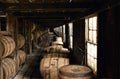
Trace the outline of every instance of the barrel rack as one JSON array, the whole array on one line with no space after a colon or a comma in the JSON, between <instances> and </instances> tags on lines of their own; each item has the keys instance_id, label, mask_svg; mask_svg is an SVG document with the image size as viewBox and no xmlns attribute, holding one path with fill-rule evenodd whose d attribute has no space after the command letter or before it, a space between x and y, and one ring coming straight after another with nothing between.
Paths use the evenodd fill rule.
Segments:
<instances>
[{"instance_id":1,"label":"barrel rack","mask_svg":"<svg viewBox=\"0 0 120 79\"><path fill-rule=\"evenodd\" d=\"M8 36L8 37L11 37L14 41L15 42L15 47L13 51L11 51L12 53L11 54L4 57L1 56L2 53L0 52L0 76L1 78L0 79L4 79L4 77L3 78L2 65L3 65L2 61L7 58L12 58L14 62L15 61L16 64L16 71L15 71L15 74L13 74L12 76L10 76L10 79L14 79L15 76L16 76L17 73L18 73L18 71L22 68L22 65L19 66L18 62L14 60L17 58L17 52L19 49L21 50L21 49L18 47L18 23L17 20L14 21L14 20L12 20L14 24L14 27L12 29L13 31L11 31L10 27L6 31L3 31L0 29L0 43L1 43L1 39L3 36ZM24 50L26 52L26 50L24 49L25 47L22 48L22 50ZM5 44L10 43L10 41ZM8 63L8 68L10 63ZM12 73L13 71L8 71ZM7 24L10 24L7 22ZM12 47L11 45L8 45ZM6 77L6 79L9 79ZM4 44L4 45L6 45ZM11 23L12 23L12 22ZM8 25L9 26L9 25ZM7 46L8 47L8 46ZM12 65L11 65L12 66ZM12 70L12 69L11 69Z\"/></svg>"},{"instance_id":2,"label":"barrel rack","mask_svg":"<svg viewBox=\"0 0 120 79\"><path fill-rule=\"evenodd\" d=\"M0 33L0 39L1 47L3 44L3 49L5 50L1 52L0 59L0 70L1 74L0 72L1 77L0 75L1 79L5 79L3 78L8 79L6 78L10 77L5 75L4 77L3 71L3 67L5 71L5 67L7 71L8 70L9 73L7 74L11 76L11 77L15 75L14 73L17 71L15 69L17 68L17 64L14 62L14 58L16 55L16 51L15 53L16 49L15 51L16 47L16 45L14 39L14 35L10 34L12 33L7 32L4 32ZM13 66L13 68L9 68L12 67ZM2 50L2 47L1 48Z\"/></svg>"}]
</instances>

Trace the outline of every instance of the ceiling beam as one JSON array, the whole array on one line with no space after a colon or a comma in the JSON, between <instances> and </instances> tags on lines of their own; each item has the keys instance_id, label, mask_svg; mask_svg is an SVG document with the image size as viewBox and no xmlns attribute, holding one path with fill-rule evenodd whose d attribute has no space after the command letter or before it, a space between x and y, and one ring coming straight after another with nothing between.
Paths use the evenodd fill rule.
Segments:
<instances>
[{"instance_id":1,"label":"ceiling beam","mask_svg":"<svg viewBox=\"0 0 120 79\"><path fill-rule=\"evenodd\" d=\"M81 8L28 8L24 7L26 8L20 8L8 9L9 8L3 9L4 8L0 9L1 10L2 10L9 13L10 12L18 12L16 11L25 12L34 12L32 11L41 12L84 12L88 9L84 8L85 9Z\"/></svg>"},{"instance_id":2,"label":"ceiling beam","mask_svg":"<svg viewBox=\"0 0 120 79\"><path fill-rule=\"evenodd\" d=\"M45 22L53 23L54 21L54 23L63 22L68 22L72 20L68 19L46 19L34 18L23 18L21 19L32 21Z\"/></svg>"},{"instance_id":3,"label":"ceiling beam","mask_svg":"<svg viewBox=\"0 0 120 79\"><path fill-rule=\"evenodd\" d=\"M12 14L18 17L24 17L22 18L27 17L31 17L31 18L33 17L44 18L42 19L47 18L63 18L74 17L81 16L85 13L79 12L15 12Z\"/></svg>"},{"instance_id":4,"label":"ceiling beam","mask_svg":"<svg viewBox=\"0 0 120 79\"><path fill-rule=\"evenodd\" d=\"M98 6L104 3L96 2L87 2L81 3L83 2L79 3L73 2L75 3L2 3L5 4L7 6L19 6L17 7L22 6L30 7L30 6L38 8L38 7L43 8L56 8L54 7L59 8L79 8L77 7L82 8L88 8Z\"/></svg>"},{"instance_id":5,"label":"ceiling beam","mask_svg":"<svg viewBox=\"0 0 120 79\"><path fill-rule=\"evenodd\" d=\"M21 19L27 20L31 22L37 23L43 26L48 26L53 27L51 26L55 27L53 26L58 26L71 22L71 20L58 19L27 19L23 18Z\"/></svg>"},{"instance_id":6,"label":"ceiling beam","mask_svg":"<svg viewBox=\"0 0 120 79\"><path fill-rule=\"evenodd\" d=\"M28 3L32 0L18 0L20 4L21 3Z\"/></svg>"},{"instance_id":7,"label":"ceiling beam","mask_svg":"<svg viewBox=\"0 0 120 79\"><path fill-rule=\"evenodd\" d=\"M70 3L1 3L0 7L7 8L9 10L18 10L16 9L23 10L28 10L26 9L31 10L29 9L33 10L31 9L42 10L50 10L48 9L52 10L50 9L56 10L57 9L62 10L67 9L68 10L72 8L76 10L76 9L80 9L80 8L84 9L87 8L100 7L102 4L103 6L103 3L95 2L86 2L82 3L84 2L79 3L73 2L75 3L72 2Z\"/></svg>"},{"instance_id":8,"label":"ceiling beam","mask_svg":"<svg viewBox=\"0 0 120 79\"><path fill-rule=\"evenodd\" d=\"M60 26L66 24L66 22L61 22L55 23L51 23L47 22L49 23L45 22L41 22L35 21L34 22L39 24L44 27L53 27Z\"/></svg>"}]
</instances>

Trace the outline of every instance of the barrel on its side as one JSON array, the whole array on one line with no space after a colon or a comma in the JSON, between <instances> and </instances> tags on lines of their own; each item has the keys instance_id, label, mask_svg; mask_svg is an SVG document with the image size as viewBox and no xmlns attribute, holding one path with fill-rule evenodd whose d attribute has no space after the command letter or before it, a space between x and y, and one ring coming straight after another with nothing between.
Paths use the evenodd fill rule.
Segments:
<instances>
[{"instance_id":1,"label":"barrel on its side","mask_svg":"<svg viewBox=\"0 0 120 79\"><path fill-rule=\"evenodd\" d=\"M3 58L9 55L14 51L15 47L15 42L12 37L8 36L1 36L0 43L0 47L1 51L0 52L0 56Z\"/></svg>"},{"instance_id":2,"label":"barrel on its side","mask_svg":"<svg viewBox=\"0 0 120 79\"><path fill-rule=\"evenodd\" d=\"M17 70L17 66L16 63L13 59L9 58L6 58L2 60L1 69L2 67L3 75L2 73L3 79L9 79L9 78L14 76Z\"/></svg>"},{"instance_id":3,"label":"barrel on its side","mask_svg":"<svg viewBox=\"0 0 120 79\"><path fill-rule=\"evenodd\" d=\"M35 34L31 33L31 38L32 42L34 39L34 35Z\"/></svg>"},{"instance_id":4,"label":"barrel on its side","mask_svg":"<svg viewBox=\"0 0 120 79\"><path fill-rule=\"evenodd\" d=\"M23 47L25 43L25 39L23 35L19 34L18 34L17 38L17 42L18 48L22 48Z\"/></svg>"},{"instance_id":5,"label":"barrel on its side","mask_svg":"<svg viewBox=\"0 0 120 79\"><path fill-rule=\"evenodd\" d=\"M31 28L31 32L33 32L36 28L35 24L33 24Z\"/></svg>"},{"instance_id":6,"label":"barrel on its side","mask_svg":"<svg viewBox=\"0 0 120 79\"><path fill-rule=\"evenodd\" d=\"M91 73L92 73L91 69L85 66L75 65L66 65L68 66L64 66L59 69L59 78L62 79L91 79L92 78Z\"/></svg>"},{"instance_id":7,"label":"barrel on its side","mask_svg":"<svg viewBox=\"0 0 120 79\"><path fill-rule=\"evenodd\" d=\"M17 57L15 59L18 65L23 65L21 64L25 63L26 57L27 57L26 53L22 50L18 50L17 53Z\"/></svg>"},{"instance_id":8,"label":"barrel on its side","mask_svg":"<svg viewBox=\"0 0 120 79\"><path fill-rule=\"evenodd\" d=\"M2 57L4 52L5 48L2 42L0 40L0 57Z\"/></svg>"},{"instance_id":9,"label":"barrel on its side","mask_svg":"<svg viewBox=\"0 0 120 79\"><path fill-rule=\"evenodd\" d=\"M3 79L3 68L1 64L0 65L0 79Z\"/></svg>"},{"instance_id":10,"label":"barrel on its side","mask_svg":"<svg viewBox=\"0 0 120 79\"><path fill-rule=\"evenodd\" d=\"M40 37L41 33L38 31L37 30L34 34L36 40L37 39Z\"/></svg>"}]
</instances>

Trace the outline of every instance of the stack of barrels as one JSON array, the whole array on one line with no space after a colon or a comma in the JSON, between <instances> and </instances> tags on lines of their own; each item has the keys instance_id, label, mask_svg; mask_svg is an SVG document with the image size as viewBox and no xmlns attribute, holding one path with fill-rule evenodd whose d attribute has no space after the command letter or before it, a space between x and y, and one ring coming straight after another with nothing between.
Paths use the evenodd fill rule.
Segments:
<instances>
[{"instance_id":1,"label":"stack of barrels","mask_svg":"<svg viewBox=\"0 0 120 79\"><path fill-rule=\"evenodd\" d=\"M17 65L15 61L11 58L4 58L3 60L2 58L1 65L1 75L2 73L1 77L0 75L1 79L9 79L9 78L14 76L16 73L17 69Z\"/></svg>"},{"instance_id":2,"label":"stack of barrels","mask_svg":"<svg viewBox=\"0 0 120 79\"><path fill-rule=\"evenodd\" d=\"M57 37L56 41L52 43L52 46L47 47L46 50L47 54L43 56L43 58L40 63L40 70L41 74L43 77L43 79L58 79L58 72L60 67L67 65L69 65L69 59L65 56L63 56L65 55L60 53L66 53L64 52L68 53L69 52L68 49L64 50L61 49L63 49L63 45L62 38L61 37Z\"/></svg>"},{"instance_id":3,"label":"stack of barrels","mask_svg":"<svg viewBox=\"0 0 120 79\"><path fill-rule=\"evenodd\" d=\"M23 35L19 34L18 35L17 40L17 44L18 48L16 57L15 58L16 63L17 61L18 66L23 64L23 62L24 64L27 56L25 52L25 50L24 52L21 48L24 46L25 42L25 39Z\"/></svg>"},{"instance_id":4,"label":"stack of barrels","mask_svg":"<svg viewBox=\"0 0 120 79\"><path fill-rule=\"evenodd\" d=\"M18 49L16 53L12 53L16 51L14 51L16 47L16 45L14 39L10 36L1 36L0 39L0 72L1 70L0 75L0 79L8 79L14 76L15 75L17 70L19 66L20 65L24 63L26 59L26 53L22 50L20 49L24 46L25 42L25 38L22 36L24 35L18 34L17 41L17 47ZM13 54L15 55L10 55Z\"/></svg>"},{"instance_id":5,"label":"stack of barrels","mask_svg":"<svg viewBox=\"0 0 120 79\"><path fill-rule=\"evenodd\" d=\"M8 36L1 36L0 41L0 68L1 72L0 75L0 79L8 79L13 76L14 76L17 70L17 65L15 61L13 61L15 60L9 57L13 52L15 48L15 42L12 37Z\"/></svg>"},{"instance_id":6,"label":"stack of barrels","mask_svg":"<svg viewBox=\"0 0 120 79\"><path fill-rule=\"evenodd\" d=\"M36 25L34 23L31 28L31 38L32 42L34 40L36 40L40 37L41 33L37 28L36 30Z\"/></svg>"},{"instance_id":7,"label":"stack of barrels","mask_svg":"<svg viewBox=\"0 0 120 79\"><path fill-rule=\"evenodd\" d=\"M18 49L22 48L23 47L25 43L25 39L23 35L22 34L18 34L17 37L17 45Z\"/></svg>"}]
</instances>

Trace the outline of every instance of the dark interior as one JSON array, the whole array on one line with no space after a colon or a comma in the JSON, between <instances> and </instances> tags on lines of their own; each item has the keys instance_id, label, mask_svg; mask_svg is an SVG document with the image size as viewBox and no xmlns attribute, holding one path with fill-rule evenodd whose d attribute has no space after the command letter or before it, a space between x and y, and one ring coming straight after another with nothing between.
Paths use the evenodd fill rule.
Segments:
<instances>
[{"instance_id":1,"label":"dark interior","mask_svg":"<svg viewBox=\"0 0 120 79\"><path fill-rule=\"evenodd\" d=\"M97 51L97 73L94 78L101 79L120 79L120 1L118 0L0 0L0 35L8 35L12 36L16 41L16 36L20 33L24 35L26 39L26 41L25 46L21 49L25 50L28 55L30 55L28 58L33 56L34 55L40 56L35 58L33 57L34 61L36 61L37 66L32 65L33 69L34 70L30 73L35 73L35 68L38 68L38 64L42 57L44 53L45 52L38 50L40 49L36 47L38 46L45 47L49 46L51 41L50 37L51 36L47 34L48 30L59 36L60 35L54 32L54 28L64 25L65 25L66 29L65 28L66 34L66 42L64 42L64 47L68 48L70 51L69 57L70 59L70 63L73 64L83 65L87 65L86 53L85 26L85 18L92 15L97 14L98 20L97 29L98 27L97 34L97 41L98 39L97 46L98 44ZM31 41L31 33L30 31L33 23L36 24L37 28L36 27L35 31L41 31L41 35L39 39L35 39L33 43L33 41ZM73 49L69 49L69 36L68 23L69 23L72 22L73 24ZM42 52L39 55L33 52ZM37 77L39 75L39 79L42 77L37 73ZM16 47L15 51L18 49ZM40 69L36 69L36 71L38 70Z\"/></svg>"}]
</instances>

